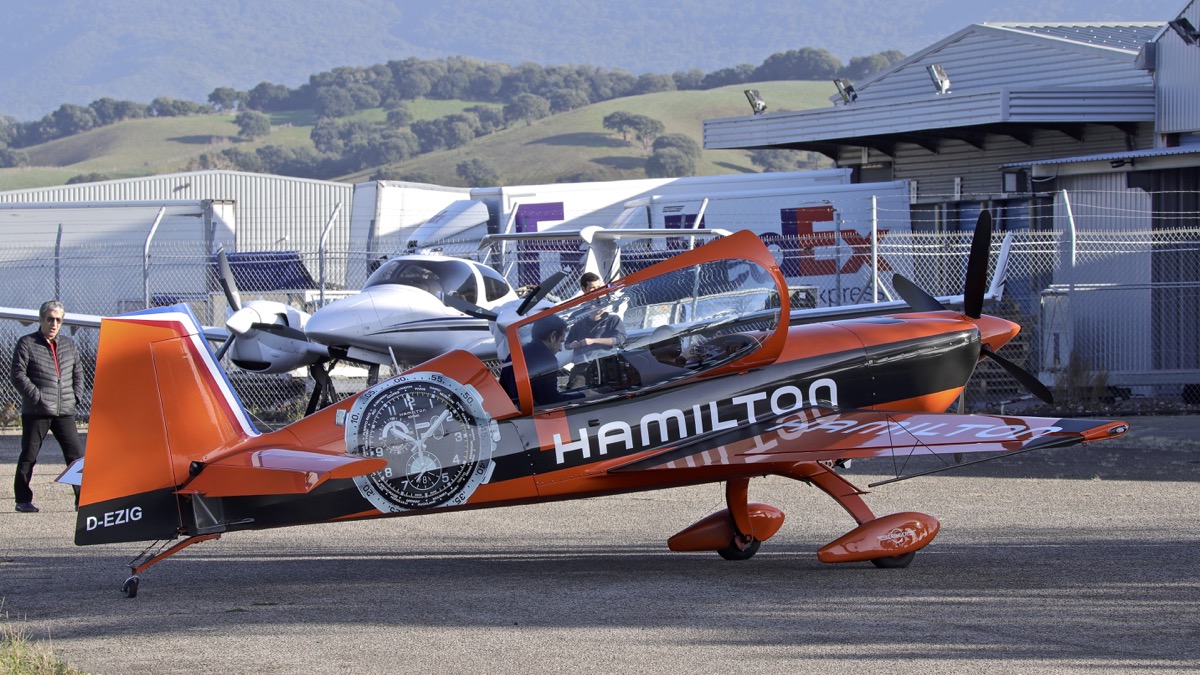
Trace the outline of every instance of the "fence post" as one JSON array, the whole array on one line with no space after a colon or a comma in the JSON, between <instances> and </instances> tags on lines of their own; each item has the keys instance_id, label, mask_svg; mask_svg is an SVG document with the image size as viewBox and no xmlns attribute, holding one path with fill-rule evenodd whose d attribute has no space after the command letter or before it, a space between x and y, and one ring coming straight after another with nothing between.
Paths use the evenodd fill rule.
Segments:
<instances>
[{"instance_id":1,"label":"fence post","mask_svg":"<svg viewBox=\"0 0 1200 675\"><path fill-rule=\"evenodd\" d=\"M54 262L54 284L55 286L54 299L61 301L61 270L63 225L59 222L56 239Z\"/></svg>"},{"instance_id":2,"label":"fence post","mask_svg":"<svg viewBox=\"0 0 1200 675\"><path fill-rule=\"evenodd\" d=\"M520 285L519 273L516 277L510 276L513 272L513 268L517 265L517 261L508 259L509 254L507 240L501 239L499 255L501 264L503 268L501 272L504 277L515 287ZM515 220L520 206L520 202L513 202L511 209L511 213L504 226L501 231L502 234L508 234L515 229ZM515 257L519 257L519 245L518 248L518 253Z\"/></svg>"},{"instance_id":3,"label":"fence post","mask_svg":"<svg viewBox=\"0 0 1200 675\"><path fill-rule=\"evenodd\" d=\"M709 198L705 197L702 201L696 217L694 221L692 229L701 229L702 221L709 203ZM695 249L696 237L690 237L689 249Z\"/></svg>"},{"instance_id":4,"label":"fence post","mask_svg":"<svg viewBox=\"0 0 1200 675\"><path fill-rule=\"evenodd\" d=\"M871 258L872 280L872 302L877 303L879 291L878 256L879 252L878 231L877 195L871 195Z\"/></svg>"},{"instance_id":5,"label":"fence post","mask_svg":"<svg viewBox=\"0 0 1200 675\"><path fill-rule=\"evenodd\" d=\"M152 240L161 221L165 214L165 207L160 207L157 215L147 236L144 244L143 261L143 279L144 301L144 309L150 309L149 267L149 253Z\"/></svg>"},{"instance_id":6,"label":"fence post","mask_svg":"<svg viewBox=\"0 0 1200 675\"><path fill-rule=\"evenodd\" d=\"M1068 193L1064 188L1061 192L1066 212L1069 228L1069 244L1071 267L1073 270L1076 265L1076 226Z\"/></svg>"},{"instance_id":7,"label":"fence post","mask_svg":"<svg viewBox=\"0 0 1200 675\"><path fill-rule=\"evenodd\" d=\"M340 211L341 205L341 201L337 202L322 232L319 244L319 306L324 308L325 302L325 290L326 284L325 261L325 249L328 235L331 228Z\"/></svg>"}]
</instances>

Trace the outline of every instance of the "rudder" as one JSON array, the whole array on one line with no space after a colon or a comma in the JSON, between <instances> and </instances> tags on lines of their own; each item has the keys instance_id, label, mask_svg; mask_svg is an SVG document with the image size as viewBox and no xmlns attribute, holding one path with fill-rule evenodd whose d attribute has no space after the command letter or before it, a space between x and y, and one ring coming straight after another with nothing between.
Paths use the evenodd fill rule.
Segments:
<instances>
[{"instance_id":1,"label":"rudder","mask_svg":"<svg viewBox=\"0 0 1200 675\"><path fill-rule=\"evenodd\" d=\"M76 533L77 545L172 538L182 525L176 488L188 479L190 463L212 452L222 450L258 434L202 335L198 320L185 304L128 314L102 321Z\"/></svg>"}]
</instances>

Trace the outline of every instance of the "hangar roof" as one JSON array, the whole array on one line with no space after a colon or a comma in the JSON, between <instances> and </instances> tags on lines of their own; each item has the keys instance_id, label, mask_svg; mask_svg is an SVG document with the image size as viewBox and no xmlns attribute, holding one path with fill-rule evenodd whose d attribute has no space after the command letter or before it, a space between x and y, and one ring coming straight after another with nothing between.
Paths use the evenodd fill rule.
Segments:
<instances>
[{"instance_id":1,"label":"hangar roof","mask_svg":"<svg viewBox=\"0 0 1200 675\"><path fill-rule=\"evenodd\" d=\"M1139 48L1162 30L1163 23L1082 23L1078 24L974 24L913 55L889 69L854 86L858 99L826 108L708 120L704 123L705 148L748 148L781 147L814 150L836 157L841 146L871 147L891 155L896 143L915 143L935 151L941 139L952 138L981 146L986 134L1025 136L1034 128L1052 129L1081 137L1084 124L1109 124L1131 129L1138 123L1154 121L1155 104L1152 75L1133 66ZM929 66L941 65L950 83L940 94L931 79Z\"/></svg>"}]
</instances>

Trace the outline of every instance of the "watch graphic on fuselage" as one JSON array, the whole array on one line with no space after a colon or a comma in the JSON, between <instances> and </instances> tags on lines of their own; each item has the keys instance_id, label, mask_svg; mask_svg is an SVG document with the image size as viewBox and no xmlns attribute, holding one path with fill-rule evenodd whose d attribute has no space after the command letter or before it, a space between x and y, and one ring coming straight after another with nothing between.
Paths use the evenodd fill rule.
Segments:
<instances>
[{"instance_id":1,"label":"watch graphic on fuselage","mask_svg":"<svg viewBox=\"0 0 1200 675\"><path fill-rule=\"evenodd\" d=\"M477 487L486 481L493 465L492 456L498 434L496 423L484 410L481 397L475 389L438 373L419 372L398 377L365 390L350 408L346 420L346 448L350 455L387 459L387 467L374 473L354 478L360 494L383 513L456 506L464 504Z\"/></svg>"}]
</instances>

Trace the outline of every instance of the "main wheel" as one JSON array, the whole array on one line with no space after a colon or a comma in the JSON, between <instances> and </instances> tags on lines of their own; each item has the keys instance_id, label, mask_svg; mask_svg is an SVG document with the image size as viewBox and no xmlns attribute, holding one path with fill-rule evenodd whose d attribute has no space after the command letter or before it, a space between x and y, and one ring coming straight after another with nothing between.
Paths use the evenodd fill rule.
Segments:
<instances>
[{"instance_id":1,"label":"main wheel","mask_svg":"<svg viewBox=\"0 0 1200 675\"><path fill-rule=\"evenodd\" d=\"M913 551L899 556L887 557L871 559L871 563L877 567L886 569L899 568L905 568L909 566L915 557L916 551Z\"/></svg>"},{"instance_id":2,"label":"main wheel","mask_svg":"<svg viewBox=\"0 0 1200 675\"><path fill-rule=\"evenodd\" d=\"M126 598L135 598L138 592L139 578L137 575L129 576L124 583L121 590Z\"/></svg>"},{"instance_id":3,"label":"main wheel","mask_svg":"<svg viewBox=\"0 0 1200 675\"><path fill-rule=\"evenodd\" d=\"M761 546L761 540L754 539L744 548L739 548L736 539L731 541L729 545L717 551L718 555L727 560L746 560L754 556Z\"/></svg>"}]
</instances>

